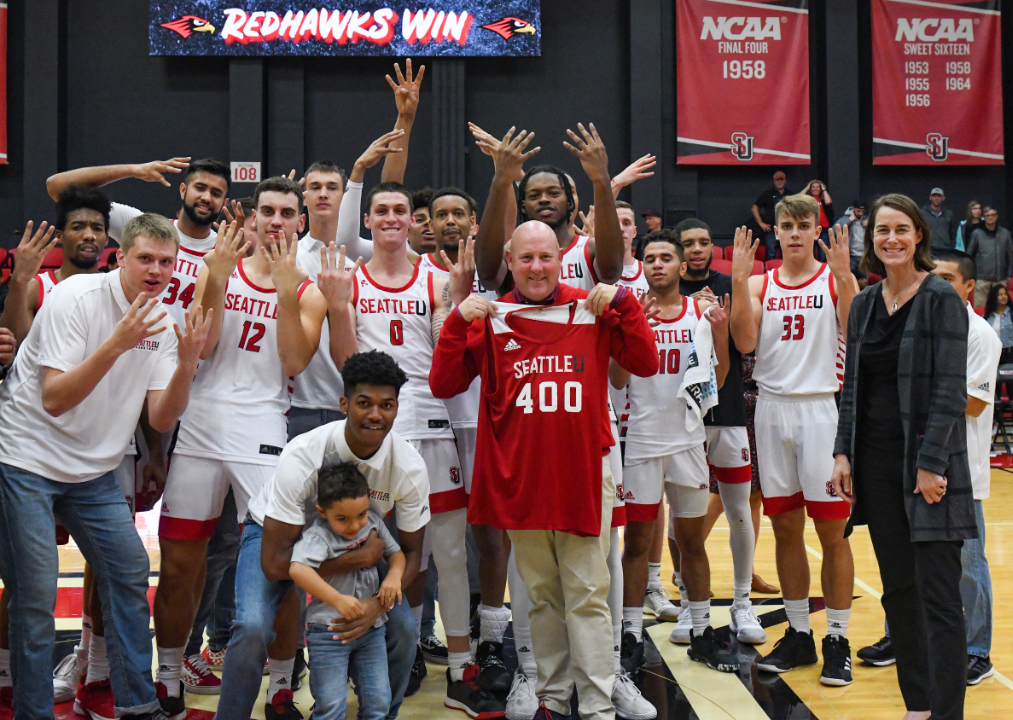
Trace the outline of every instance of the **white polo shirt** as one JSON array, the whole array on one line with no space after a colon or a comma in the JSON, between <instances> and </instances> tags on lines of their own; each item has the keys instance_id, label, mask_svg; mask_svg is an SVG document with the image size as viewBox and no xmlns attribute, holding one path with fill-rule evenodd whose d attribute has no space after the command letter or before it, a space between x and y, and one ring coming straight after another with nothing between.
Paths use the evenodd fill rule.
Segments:
<instances>
[{"instance_id":1,"label":"white polo shirt","mask_svg":"<svg viewBox=\"0 0 1013 720\"><path fill-rule=\"evenodd\" d=\"M406 532L414 532L424 527L430 520L428 472L421 456L410 444L395 433L390 432L377 452L365 461L352 454L345 440L345 420L324 425L296 437L286 445L271 479L249 503L249 513L258 524L263 525L265 516L292 525L304 525L306 503L314 504L317 493L317 472L322 466L354 461L367 480L370 490L370 509L383 517L394 509L398 528Z\"/></svg>"},{"instance_id":2,"label":"white polo shirt","mask_svg":"<svg viewBox=\"0 0 1013 720\"><path fill-rule=\"evenodd\" d=\"M972 480L974 500L986 500L990 494L990 457L997 372L1002 348L1002 343L990 324L977 314L968 303L969 327L967 354L967 395L985 401L988 405L978 417L965 415L969 467Z\"/></svg>"},{"instance_id":3,"label":"white polo shirt","mask_svg":"<svg viewBox=\"0 0 1013 720\"><path fill-rule=\"evenodd\" d=\"M59 482L76 483L95 479L117 467L127 452L148 391L165 390L177 366L177 339L168 315L157 325L163 330L120 356L92 391L79 405L55 419L43 409L41 396L43 369L52 368L66 372L78 366L107 340L130 307L121 285L121 269L108 273L77 274L59 283L48 295L16 357L12 370L0 389L0 461ZM160 303L151 311L156 316L163 311Z\"/></svg>"}]
</instances>

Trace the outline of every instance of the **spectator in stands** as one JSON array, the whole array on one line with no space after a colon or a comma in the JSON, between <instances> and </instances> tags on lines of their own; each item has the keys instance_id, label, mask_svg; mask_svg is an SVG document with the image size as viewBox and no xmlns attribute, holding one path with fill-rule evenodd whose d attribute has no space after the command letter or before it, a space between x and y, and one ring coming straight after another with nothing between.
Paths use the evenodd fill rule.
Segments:
<instances>
[{"instance_id":1,"label":"spectator in stands","mask_svg":"<svg viewBox=\"0 0 1013 720\"><path fill-rule=\"evenodd\" d=\"M787 195L792 194L786 187L786 174L781 170L777 170L773 177L774 186L763 192L754 203L751 210L754 219L764 232L763 240L766 251L766 259L774 259L778 246L774 230L775 217L774 213L776 205Z\"/></svg>"},{"instance_id":2,"label":"spectator in stands","mask_svg":"<svg viewBox=\"0 0 1013 720\"><path fill-rule=\"evenodd\" d=\"M118 258L116 253L112 253L107 257L106 266L101 270L104 272L111 272L119 268L118 262Z\"/></svg>"},{"instance_id":3,"label":"spectator in stands","mask_svg":"<svg viewBox=\"0 0 1013 720\"><path fill-rule=\"evenodd\" d=\"M968 203L965 220L961 221L956 231L955 246L957 250L966 251L966 246L974 229L980 226L982 221L982 206L980 202L973 200Z\"/></svg>"},{"instance_id":4,"label":"spectator in stands","mask_svg":"<svg viewBox=\"0 0 1013 720\"><path fill-rule=\"evenodd\" d=\"M986 205L983 209L983 225L977 228L971 233L966 252L974 259L977 267L977 281L974 294L974 304L979 307L984 303L990 289L996 283L1006 285L1013 273L1013 239L1006 228L998 226L998 215L996 209Z\"/></svg>"},{"instance_id":5,"label":"spectator in stands","mask_svg":"<svg viewBox=\"0 0 1013 720\"><path fill-rule=\"evenodd\" d=\"M824 183L819 180L811 180L804 192L815 198L820 208L819 218L820 232L819 239L829 245L829 229L831 225L830 217L833 217L833 210L832 201ZM826 258L818 242L813 247L817 258L822 262L826 262Z\"/></svg>"},{"instance_id":6,"label":"spectator in stands","mask_svg":"<svg viewBox=\"0 0 1013 720\"><path fill-rule=\"evenodd\" d=\"M931 248L933 253L945 250L954 249L954 232L952 211L944 207L945 195L941 187L934 187L930 193L930 203L921 208L929 227L931 238ZM977 303L977 291L975 295Z\"/></svg>"},{"instance_id":7,"label":"spectator in stands","mask_svg":"<svg viewBox=\"0 0 1013 720\"><path fill-rule=\"evenodd\" d=\"M1002 343L1003 348L1000 363L1004 364L1013 362L1013 313L1010 306L1008 291L1006 287L1000 284L995 284L990 288L985 305L983 315L998 335Z\"/></svg>"},{"instance_id":8,"label":"spectator in stands","mask_svg":"<svg viewBox=\"0 0 1013 720\"><path fill-rule=\"evenodd\" d=\"M647 209L642 215L648 228L648 232L655 232L662 229L663 221L662 217L655 209Z\"/></svg>"},{"instance_id":9,"label":"spectator in stands","mask_svg":"<svg viewBox=\"0 0 1013 720\"><path fill-rule=\"evenodd\" d=\"M848 227L851 262L851 271L857 278L863 275L860 269L861 259L864 254L865 230L869 219L865 215L865 202L856 198L841 218L833 224Z\"/></svg>"}]
</instances>

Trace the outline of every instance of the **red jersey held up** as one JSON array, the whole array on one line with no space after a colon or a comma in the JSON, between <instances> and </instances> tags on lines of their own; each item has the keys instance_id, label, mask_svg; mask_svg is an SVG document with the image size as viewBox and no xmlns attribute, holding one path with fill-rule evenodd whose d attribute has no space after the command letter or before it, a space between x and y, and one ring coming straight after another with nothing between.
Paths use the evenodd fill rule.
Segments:
<instances>
[{"instance_id":1,"label":"red jersey held up","mask_svg":"<svg viewBox=\"0 0 1013 720\"><path fill-rule=\"evenodd\" d=\"M497 302L498 317L468 324L456 309L444 325L434 353L429 385L437 398L448 398L467 390L476 375L482 378L474 474L467 521L505 529L531 529L563 531L585 536L600 534L602 505L602 458L613 444L607 413L607 377L610 356L635 376L650 376L658 371L658 357L653 333L634 295L621 287L608 311L596 318L583 307L588 292L560 284L549 305L515 305Z\"/></svg>"}]
</instances>

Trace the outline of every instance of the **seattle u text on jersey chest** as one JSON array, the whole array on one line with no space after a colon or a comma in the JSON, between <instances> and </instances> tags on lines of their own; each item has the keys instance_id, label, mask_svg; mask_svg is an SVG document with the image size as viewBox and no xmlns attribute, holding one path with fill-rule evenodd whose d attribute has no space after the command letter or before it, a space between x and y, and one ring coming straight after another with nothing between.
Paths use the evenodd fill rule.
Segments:
<instances>
[{"instance_id":1,"label":"seattle u text on jersey chest","mask_svg":"<svg viewBox=\"0 0 1013 720\"><path fill-rule=\"evenodd\" d=\"M584 373L584 356L568 355L548 355L546 356L538 356L528 359L521 360L514 363L515 378L521 378L527 375L546 373Z\"/></svg>"},{"instance_id":2,"label":"seattle u text on jersey chest","mask_svg":"<svg viewBox=\"0 0 1013 720\"><path fill-rule=\"evenodd\" d=\"M258 317L270 319L277 319L277 303L252 298L242 294L234 293L227 293L225 297L225 310L232 310Z\"/></svg>"},{"instance_id":3,"label":"seattle u text on jersey chest","mask_svg":"<svg viewBox=\"0 0 1013 720\"><path fill-rule=\"evenodd\" d=\"M427 312L427 306L425 302L420 300L404 300L397 298L360 298L356 312L363 314L385 314L425 316Z\"/></svg>"},{"instance_id":4,"label":"seattle u text on jersey chest","mask_svg":"<svg viewBox=\"0 0 1013 720\"><path fill-rule=\"evenodd\" d=\"M824 294L817 294L813 295L778 297L768 297L766 310L773 312L789 311L807 309L822 309L824 301Z\"/></svg>"}]
</instances>

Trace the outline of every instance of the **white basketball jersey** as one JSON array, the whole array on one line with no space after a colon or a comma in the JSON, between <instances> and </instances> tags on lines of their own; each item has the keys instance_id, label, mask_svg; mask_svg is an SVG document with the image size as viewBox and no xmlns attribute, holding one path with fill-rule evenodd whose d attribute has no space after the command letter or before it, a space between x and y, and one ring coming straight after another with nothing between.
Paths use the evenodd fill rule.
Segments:
<instances>
[{"instance_id":1,"label":"white basketball jersey","mask_svg":"<svg viewBox=\"0 0 1013 720\"><path fill-rule=\"evenodd\" d=\"M624 265L621 279L616 284L622 287L626 287L632 291L637 299L640 300L646 295L649 290L644 271L643 263L639 260L635 260L633 265Z\"/></svg>"},{"instance_id":2,"label":"white basketball jersey","mask_svg":"<svg viewBox=\"0 0 1013 720\"><path fill-rule=\"evenodd\" d=\"M49 294L59 281L57 279L53 270L49 270L35 276L38 286L38 296L36 310L36 314L41 310L44 300Z\"/></svg>"},{"instance_id":3,"label":"white basketball jersey","mask_svg":"<svg viewBox=\"0 0 1013 720\"><path fill-rule=\"evenodd\" d=\"M659 356L659 373L647 378L631 376L627 390L629 401L629 417L626 435L625 457L627 462L667 456L705 443L706 436L703 423L690 433L686 428L687 402L677 397L690 358L692 343L701 316L697 300L683 296L683 313L677 318L669 320L658 318L661 322L654 330Z\"/></svg>"},{"instance_id":4,"label":"white basketball jersey","mask_svg":"<svg viewBox=\"0 0 1013 720\"><path fill-rule=\"evenodd\" d=\"M449 271L441 265L433 254L427 254L420 257L418 261L419 268L424 272L431 272L435 277L443 279L449 278ZM498 297L495 291L486 289L481 283L476 273L473 283L472 293L493 301L497 301Z\"/></svg>"},{"instance_id":5,"label":"white basketball jersey","mask_svg":"<svg viewBox=\"0 0 1013 720\"><path fill-rule=\"evenodd\" d=\"M599 282L593 270L593 265L590 253L589 237L580 235L576 235L570 245L561 251L561 260L560 281L572 287L590 291Z\"/></svg>"},{"instance_id":6,"label":"white basketball jersey","mask_svg":"<svg viewBox=\"0 0 1013 720\"><path fill-rule=\"evenodd\" d=\"M257 287L246 277L241 260L226 289L221 335L211 357L201 362L194 380L189 404L181 419L174 453L184 455L273 466L287 441L287 418L292 390L292 380L284 372L278 350L277 327L277 290ZM299 296L311 284L307 280L299 289Z\"/></svg>"},{"instance_id":7,"label":"white basketball jersey","mask_svg":"<svg viewBox=\"0 0 1013 720\"><path fill-rule=\"evenodd\" d=\"M784 396L795 396L834 393L840 390L843 379L845 344L836 314L837 295L833 275L824 263L818 272L808 281L798 286L787 286L779 280L779 268L765 273L761 296L762 312L753 377L761 393Z\"/></svg>"},{"instance_id":8,"label":"white basketball jersey","mask_svg":"<svg viewBox=\"0 0 1013 720\"><path fill-rule=\"evenodd\" d=\"M453 438L449 415L443 402L432 395L428 379L434 352L431 325L433 308L436 304L434 282L439 282L432 273L422 271L417 265L410 281L401 288L388 288L378 285L370 276L366 267L358 269L354 298L356 321L356 335L360 351L379 350L391 355L408 377L408 382L400 389L397 416L393 429L402 438L408 440L426 438Z\"/></svg>"},{"instance_id":9,"label":"white basketball jersey","mask_svg":"<svg viewBox=\"0 0 1013 720\"><path fill-rule=\"evenodd\" d=\"M177 255L172 278L160 297L161 302L172 318L181 329L185 327L185 313L193 308L194 294L198 275L204 264L204 252L188 249L181 244Z\"/></svg>"}]
</instances>

